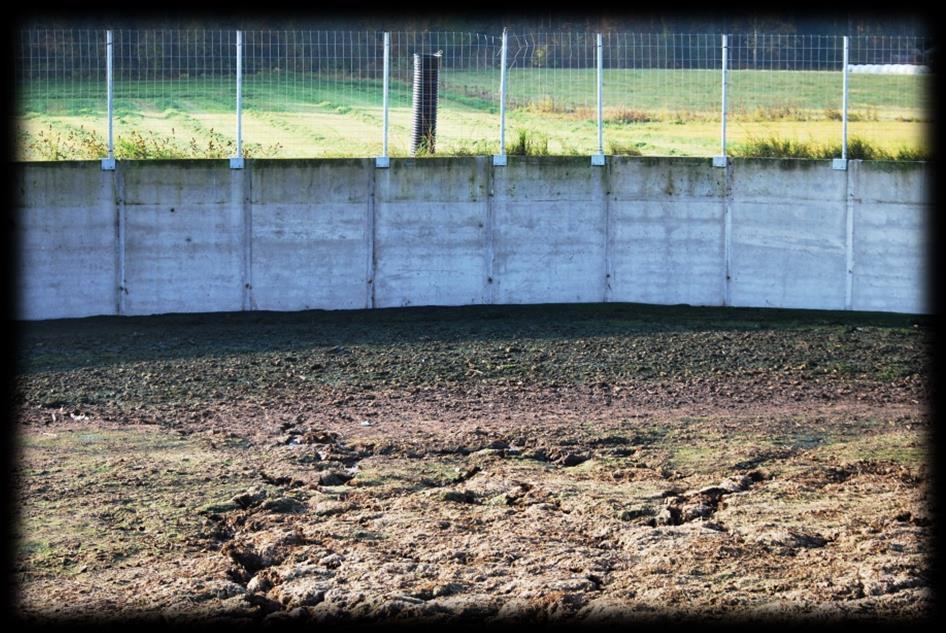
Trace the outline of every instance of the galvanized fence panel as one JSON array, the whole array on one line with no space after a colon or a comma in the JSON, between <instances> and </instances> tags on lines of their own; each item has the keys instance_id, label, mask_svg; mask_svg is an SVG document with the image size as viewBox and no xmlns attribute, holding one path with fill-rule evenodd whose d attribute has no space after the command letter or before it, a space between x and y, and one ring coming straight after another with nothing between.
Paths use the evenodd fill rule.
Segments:
<instances>
[{"instance_id":1,"label":"galvanized fence panel","mask_svg":"<svg viewBox=\"0 0 946 633\"><path fill-rule=\"evenodd\" d=\"M384 33L345 31L250 31L242 32L242 154L251 157L379 156L384 145ZM228 158L237 153L237 34L230 30L128 30L112 32L115 156L119 159L150 157ZM712 34L603 33L602 45L602 104L604 153L719 155L722 123L722 35ZM843 37L760 33L728 34L726 134L731 150L751 140L774 139L836 148L841 144L843 125ZM15 65L18 159L101 159L107 152L106 30L30 28L20 32ZM598 151L598 120L596 33L511 33L506 52L505 140L508 153L593 154ZM410 155L414 54L440 53L436 155L499 154L502 36L454 32L395 32L390 34L389 156ZM924 148L931 112L932 41L923 37L859 36L849 37L848 120L850 135L879 145Z\"/></svg>"},{"instance_id":2,"label":"galvanized fence panel","mask_svg":"<svg viewBox=\"0 0 946 633\"><path fill-rule=\"evenodd\" d=\"M511 34L509 38L507 81L507 147L513 154L525 151L556 154L577 154L588 155L597 152L597 128L596 33L551 33Z\"/></svg>"},{"instance_id":3,"label":"galvanized fence panel","mask_svg":"<svg viewBox=\"0 0 946 633\"><path fill-rule=\"evenodd\" d=\"M731 146L743 145L748 142L776 139L796 144L837 145L840 149L843 93L843 36L834 36L750 33L728 35L728 130Z\"/></svg>"},{"instance_id":4,"label":"galvanized fence panel","mask_svg":"<svg viewBox=\"0 0 946 633\"><path fill-rule=\"evenodd\" d=\"M605 35L604 80L605 98L604 102L606 150L610 154L632 153L659 153L671 155L679 152L712 155L719 142L718 126L721 115L721 39L719 35L696 34L614 33ZM693 132L688 138L654 133L670 126L682 125Z\"/></svg>"},{"instance_id":5,"label":"galvanized fence panel","mask_svg":"<svg viewBox=\"0 0 946 633\"><path fill-rule=\"evenodd\" d=\"M20 159L39 160L102 159L107 154L106 139L106 39L104 30L70 29L28 29L20 32L14 68L16 135L15 155Z\"/></svg>"},{"instance_id":6,"label":"galvanized fence panel","mask_svg":"<svg viewBox=\"0 0 946 633\"><path fill-rule=\"evenodd\" d=\"M235 32L228 30L117 30L113 32L113 45L115 158L227 158L236 152L235 123Z\"/></svg>"},{"instance_id":7,"label":"galvanized fence panel","mask_svg":"<svg viewBox=\"0 0 946 633\"><path fill-rule=\"evenodd\" d=\"M247 156L291 157L350 156L366 157L379 154L382 146L382 97L383 33L347 31L243 31L243 129Z\"/></svg>"},{"instance_id":8,"label":"galvanized fence panel","mask_svg":"<svg viewBox=\"0 0 946 633\"><path fill-rule=\"evenodd\" d=\"M895 136L905 146L921 145L929 131L929 125L932 121L931 95L933 79L932 54L932 41L927 38L907 36L851 36L849 47L849 135L877 145Z\"/></svg>"}]
</instances>

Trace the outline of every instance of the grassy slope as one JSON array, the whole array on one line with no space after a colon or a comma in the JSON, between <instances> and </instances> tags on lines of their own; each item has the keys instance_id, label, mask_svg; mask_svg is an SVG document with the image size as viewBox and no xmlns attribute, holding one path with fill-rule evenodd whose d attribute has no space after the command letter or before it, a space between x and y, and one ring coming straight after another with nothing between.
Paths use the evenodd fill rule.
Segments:
<instances>
[{"instance_id":1,"label":"grassy slope","mask_svg":"<svg viewBox=\"0 0 946 633\"><path fill-rule=\"evenodd\" d=\"M252 155L286 157L319 156L373 156L381 152L380 81L349 82L283 75L247 77L244 83L244 137ZM719 143L718 74L712 71L658 71L610 70L605 72L605 138L609 154L631 149L647 155L714 155ZM729 81L731 112L728 140L732 146L756 137L779 136L822 143L839 141L841 122L833 119L840 104L839 73L732 71ZM163 138L185 152L195 140L194 156L211 156L206 147L235 140L232 86L222 81L192 80L128 84L116 86L115 131L122 158L121 142L134 131ZM508 139L522 130L547 139L551 154L587 154L596 150L593 70L511 70L509 80ZM903 146L925 147L928 128L922 113L926 108L925 77L854 75L850 81L850 132L891 152ZM62 138L60 156L48 156L50 142L34 147L20 143L18 159L97 158L106 133L103 99L97 97L97 85L71 84L45 84L22 93L18 131L32 140L51 129L64 137L70 132L95 133L98 146ZM456 71L445 75L438 117L438 153L497 153L498 122L495 73ZM395 81L391 91L390 154L407 155L410 141L410 85Z\"/></svg>"}]
</instances>

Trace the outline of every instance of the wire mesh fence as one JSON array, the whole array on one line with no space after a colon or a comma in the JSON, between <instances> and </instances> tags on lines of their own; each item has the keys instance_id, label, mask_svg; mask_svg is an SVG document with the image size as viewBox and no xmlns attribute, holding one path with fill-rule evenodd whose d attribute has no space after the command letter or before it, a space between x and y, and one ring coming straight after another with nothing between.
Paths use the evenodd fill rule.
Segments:
<instances>
[{"instance_id":1,"label":"wire mesh fence","mask_svg":"<svg viewBox=\"0 0 946 633\"><path fill-rule=\"evenodd\" d=\"M537 150L553 153L593 153L597 148L596 125L597 82L596 77L596 35L592 33L539 33L512 36L509 41L508 66L508 97L510 142L517 146L516 151L527 150L526 143L533 143Z\"/></svg>"},{"instance_id":2,"label":"wire mesh fence","mask_svg":"<svg viewBox=\"0 0 946 633\"><path fill-rule=\"evenodd\" d=\"M481 34L454 32L391 32L390 124L391 155L409 155L412 126L412 105L414 74L414 54L429 55L440 53L437 87L437 132L436 149L437 153L485 155L499 153L498 130L500 59L500 37Z\"/></svg>"},{"instance_id":3,"label":"wire mesh fence","mask_svg":"<svg viewBox=\"0 0 946 633\"><path fill-rule=\"evenodd\" d=\"M87 30L38 29L21 32L14 72L14 79L17 96L16 125L19 156L36 159L57 160L80 158L98 159L106 155L107 100L106 69L106 39L104 30Z\"/></svg>"},{"instance_id":4,"label":"wire mesh fence","mask_svg":"<svg viewBox=\"0 0 946 633\"><path fill-rule=\"evenodd\" d=\"M653 148L662 153L702 153L706 155L719 154L717 127L721 119L721 36L704 34L634 34L616 33L605 36L604 71L605 95L604 120L611 154ZM693 138L673 136L662 142L652 131L685 124L688 129L702 128L704 135Z\"/></svg>"},{"instance_id":5,"label":"wire mesh fence","mask_svg":"<svg viewBox=\"0 0 946 633\"><path fill-rule=\"evenodd\" d=\"M243 126L248 156L306 157L333 156L369 156L378 153L381 145L382 63L382 33L342 31L245 31L243 35Z\"/></svg>"},{"instance_id":6,"label":"wire mesh fence","mask_svg":"<svg viewBox=\"0 0 946 633\"><path fill-rule=\"evenodd\" d=\"M856 36L850 38L849 63L849 117L871 120L899 120L929 117L931 84L930 69L932 50L924 39L915 37L905 37Z\"/></svg>"},{"instance_id":7,"label":"wire mesh fence","mask_svg":"<svg viewBox=\"0 0 946 633\"><path fill-rule=\"evenodd\" d=\"M235 86L235 33L231 31L120 30L113 33L113 74L115 155L120 158L156 158L182 156L221 158L233 155L236 148L236 132L234 122Z\"/></svg>"},{"instance_id":8,"label":"wire mesh fence","mask_svg":"<svg viewBox=\"0 0 946 633\"><path fill-rule=\"evenodd\" d=\"M841 114L843 95L843 37L752 33L728 36L729 132L733 141L776 138L799 143L841 143Z\"/></svg>"},{"instance_id":9,"label":"wire mesh fence","mask_svg":"<svg viewBox=\"0 0 946 633\"><path fill-rule=\"evenodd\" d=\"M845 112L850 134L892 149L901 146L924 147L930 121L931 41L923 37L857 36L848 38L848 100L844 111L844 36L744 33L727 35L725 74L722 34L602 33L600 54L595 33L510 33L506 45L506 91L500 91L504 40L500 35L454 32L392 32L389 36L388 127L384 128L385 33L361 31L242 31L218 30L126 30L112 31L111 70L114 154L118 159L176 157L222 158L236 156L239 124L241 154L248 157L287 157L377 156L383 154L385 137L390 156L411 154L414 55L438 54L436 149L437 155L519 153L592 154L598 151L600 125L604 153L713 156L721 153L722 91L726 83L726 146L730 151L754 139L771 138L840 145ZM15 68L19 160L97 159L108 154L108 31L31 29L21 31ZM499 148L499 126L505 125L506 148Z\"/></svg>"}]
</instances>

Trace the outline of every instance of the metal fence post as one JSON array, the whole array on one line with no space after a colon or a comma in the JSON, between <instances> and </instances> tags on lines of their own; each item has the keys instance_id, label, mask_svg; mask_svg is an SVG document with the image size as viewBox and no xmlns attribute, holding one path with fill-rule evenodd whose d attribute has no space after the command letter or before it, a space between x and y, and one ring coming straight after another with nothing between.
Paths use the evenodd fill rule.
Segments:
<instances>
[{"instance_id":1,"label":"metal fence post","mask_svg":"<svg viewBox=\"0 0 946 633\"><path fill-rule=\"evenodd\" d=\"M597 120L598 146L597 153L591 157L591 164L597 166L601 166L605 164L603 148L603 45L602 34L598 33L596 39L597 75Z\"/></svg>"},{"instance_id":2,"label":"metal fence post","mask_svg":"<svg viewBox=\"0 0 946 633\"><path fill-rule=\"evenodd\" d=\"M242 47L242 31L238 30L236 32L236 156L230 158L230 165L231 169L242 169L244 166L244 159L242 149Z\"/></svg>"},{"instance_id":3,"label":"metal fence post","mask_svg":"<svg viewBox=\"0 0 946 633\"><path fill-rule=\"evenodd\" d=\"M388 144L389 120L389 85L390 63L390 32L385 32L383 36L383 94L382 98L383 120L382 156L376 157L375 162L377 168L385 168L389 167Z\"/></svg>"},{"instance_id":4,"label":"metal fence post","mask_svg":"<svg viewBox=\"0 0 946 633\"><path fill-rule=\"evenodd\" d=\"M847 170L848 105L849 40L849 36L843 36L843 57L842 80L842 153L841 159L833 159L832 164L833 168L839 170Z\"/></svg>"},{"instance_id":5,"label":"metal fence post","mask_svg":"<svg viewBox=\"0 0 946 633\"><path fill-rule=\"evenodd\" d=\"M713 157L712 163L714 167L726 167L727 163L726 144L727 102L727 83L728 61L728 38L726 34L722 34L721 65L722 70L721 93L721 155Z\"/></svg>"},{"instance_id":6,"label":"metal fence post","mask_svg":"<svg viewBox=\"0 0 946 633\"><path fill-rule=\"evenodd\" d=\"M501 46L501 54L500 59L501 63L500 76L500 108L499 115L500 119L499 140L499 154L493 156L493 164L497 166L504 166L507 164L505 147L505 113L507 81L507 72L506 68L507 54L507 29L504 27L502 35Z\"/></svg>"},{"instance_id":7,"label":"metal fence post","mask_svg":"<svg viewBox=\"0 0 946 633\"><path fill-rule=\"evenodd\" d=\"M107 94L107 157L102 160L102 170L114 170L115 166L113 124L113 34L112 30L107 30L106 35L106 72Z\"/></svg>"}]
</instances>

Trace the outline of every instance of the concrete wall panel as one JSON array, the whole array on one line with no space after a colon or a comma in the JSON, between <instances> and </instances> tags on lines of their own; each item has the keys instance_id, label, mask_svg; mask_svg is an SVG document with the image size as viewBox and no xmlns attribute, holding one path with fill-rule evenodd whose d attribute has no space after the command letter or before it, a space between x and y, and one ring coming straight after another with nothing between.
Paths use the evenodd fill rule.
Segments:
<instances>
[{"instance_id":1,"label":"concrete wall panel","mask_svg":"<svg viewBox=\"0 0 946 633\"><path fill-rule=\"evenodd\" d=\"M710 159L677 157L609 157L611 174L610 181L612 198L617 201L657 201L720 200L726 193L726 170L713 168Z\"/></svg>"},{"instance_id":2,"label":"concrete wall panel","mask_svg":"<svg viewBox=\"0 0 946 633\"><path fill-rule=\"evenodd\" d=\"M466 305L486 302L487 266L487 161L483 157L445 161L422 159L407 161L392 161L391 168L377 171L374 230L375 276L375 307L390 307L417 305Z\"/></svg>"},{"instance_id":3,"label":"concrete wall panel","mask_svg":"<svg viewBox=\"0 0 946 633\"><path fill-rule=\"evenodd\" d=\"M375 307L391 307L415 305L462 305L483 303L486 279L485 208L482 203L392 202L378 205L376 220L376 250Z\"/></svg>"},{"instance_id":4,"label":"concrete wall panel","mask_svg":"<svg viewBox=\"0 0 946 633\"><path fill-rule=\"evenodd\" d=\"M846 226L843 197L831 202L800 201L787 203L771 202L732 202L732 274L731 298L733 306L829 309L843 309L845 302L846 250L845 246Z\"/></svg>"},{"instance_id":5,"label":"concrete wall panel","mask_svg":"<svg viewBox=\"0 0 946 633\"><path fill-rule=\"evenodd\" d=\"M18 254L14 270L19 318L31 320L90 316L115 313L118 294L117 215L112 174L102 171L98 162L34 163L15 172L15 185L20 205L13 222L13 240L17 246Z\"/></svg>"},{"instance_id":6,"label":"concrete wall panel","mask_svg":"<svg viewBox=\"0 0 946 633\"><path fill-rule=\"evenodd\" d=\"M648 303L707 305L722 305L725 298L725 273L723 204L719 201L694 201L682 204L664 200L652 202L612 202L610 207L612 228L611 259L612 263L611 300Z\"/></svg>"},{"instance_id":7,"label":"concrete wall panel","mask_svg":"<svg viewBox=\"0 0 946 633\"><path fill-rule=\"evenodd\" d=\"M848 175L846 171L832 169L830 160L766 159L740 159L732 161L731 193L733 199L744 202L782 202L791 201L800 203L804 201L831 202L843 202L845 194L845 185Z\"/></svg>"},{"instance_id":8,"label":"concrete wall panel","mask_svg":"<svg viewBox=\"0 0 946 633\"><path fill-rule=\"evenodd\" d=\"M929 206L913 204L864 204L854 206L854 240L853 310L889 310L892 305L899 311L915 313L927 313L933 310L928 295L928 249L932 246L931 237L925 227Z\"/></svg>"},{"instance_id":9,"label":"concrete wall panel","mask_svg":"<svg viewBox=\"0 0 946 633\"><path fill-rule=\"evenodd\" d=\"M583 204L568 202L547 202L537 205L531 202L496 202L494 231L494 280L497 303L599 302L604 300L605 276L604 260L605 242L605 221L603 203L597 201Z\"/></svg>"},{"instance_id":10,"label":"concrete wall panel","mask_svg":"<svg viewBox=\"0 0 946 633\"><path fill-rule=\"evenodd\" d=\"M356 309L370 307L370 290L367 281L370 252L368 219L370 194L368 187L373 167L368 161L269 161L255 161L252 167L251 265L252 303L256 310Z\"/></svg>"},{"instance_id":11,"label":"concrete wall panel","mask_svg":"<svg viewBox=\"0 0 946 633\"><path fill-rule=\"evenodd\" d=\"M243 182L244 172L230 170L226 161L189 161L145 162L122 163L125 192L126 229L125 234L126 314L133 315L185 312L236 311L243 309Z\"/></svg>"}]
</instances>

